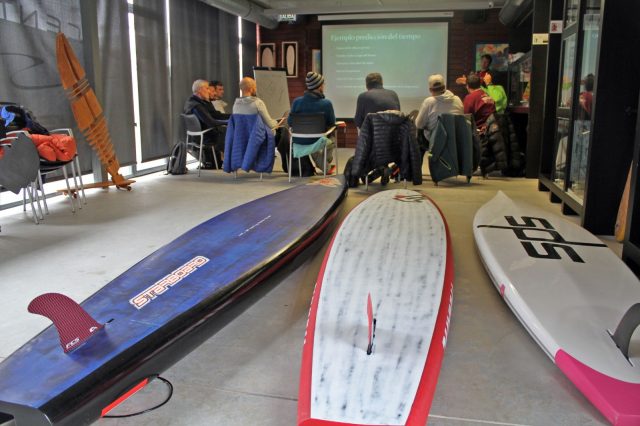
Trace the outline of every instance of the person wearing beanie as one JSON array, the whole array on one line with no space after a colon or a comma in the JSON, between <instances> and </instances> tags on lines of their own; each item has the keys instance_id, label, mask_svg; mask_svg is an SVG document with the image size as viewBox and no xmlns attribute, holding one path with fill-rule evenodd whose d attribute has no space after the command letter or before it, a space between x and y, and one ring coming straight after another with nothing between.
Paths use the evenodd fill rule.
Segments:
<instances>
[{"instance_id":1,"label":"person wearing beanie","mask_svg":"<svg viewBox=\"0 0 640 426\"><path fill-rule=\"evenodd\" d=\"M365 79L365 83L367 91L360 94L357 99L356 110L354 118L354 122L358 130L362 125L368 113L374 113L389 110L400 110L400 103L398 95L395 91L383 88L383 80L380 73L369 73Z\"/></svg>"},{"instance_id":2,"label":"person wearing beanie","mask_svg":"<svg viewBox=\"0 0 640 426\"><path fill-rule=\"evenodd\" d=\"M321 74L314 72L308 72L306 76L305 83L307 89L304 94L293 101L290 114L309 113L323 113L325 117L325 128L327 129L335 125L336 120L332 102L324 97L324 78ZM328 174L334 173L333 167L329 169L333 159L335 143L335 133L327 143L327 165ZM323 151L318 151L310 155L318 168L323 169ZM294 143L302 145L311 145L319 141L315 138L294 138ZM287 121L291 126L291 115Z\"/></svg>"},{"instance_id":3,"label":"person wearing beanie","mask_svg":"<svg viewBox=\"0 0 640 426\"><path fill-rule=\"evenodd\" d=\"M455 95L450 91L446 89L444 78L441 74L434 74L428 77L428 85L431 96L427 97L423 102L420 108L415 124L417 129L423 129L423 134L428 142L431 137L431 132L435 129L439 115L443 113L460 114L464 113L463 104L459 97Z\"/></svg>"}]
</instances>

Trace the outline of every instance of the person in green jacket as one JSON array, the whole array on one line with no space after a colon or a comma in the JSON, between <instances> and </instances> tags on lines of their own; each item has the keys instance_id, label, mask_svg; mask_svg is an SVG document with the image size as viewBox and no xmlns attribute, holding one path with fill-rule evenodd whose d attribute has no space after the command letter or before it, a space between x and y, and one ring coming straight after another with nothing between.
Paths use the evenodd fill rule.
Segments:
<instances>
[{"instance_id":1,"label":"person in green jacket","mask_svg":"<svg viewBox=\"0 0 640 426\"><path fill-rule=\"evenodd\" d=\"M483 86L482 88L495 102L496 113L504 113L506 109L507 103L507 96L504 89L502 85L496 85L492 83L492 78L491 74L487 72L484 77L484 80L486 87Z\"/></svg>"}]
</instances>

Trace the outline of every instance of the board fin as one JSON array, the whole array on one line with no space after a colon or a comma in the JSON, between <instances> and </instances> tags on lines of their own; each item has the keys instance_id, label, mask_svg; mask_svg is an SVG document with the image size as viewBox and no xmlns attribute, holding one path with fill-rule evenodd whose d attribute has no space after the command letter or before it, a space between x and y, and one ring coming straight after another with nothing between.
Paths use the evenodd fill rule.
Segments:
<instances>
[{"instance_id":1,"label":"board fin","mask_svg":"<svg viewBox=\"0 0 640 426\"><path fill-rule=\"evenodd\" d=\"M47 317L52 321L58 332L61 345L65 353L69 353L84 343L98 331L104 327L104 324L100 324L94 319L77 303L65 295L57 293L47 293L39 296L32 300L27 308L29 312Z\"/></svg>"},{"instance_id":2,"label":"board fin","mask_svg":"<svg viewBox=\"0 0 640 426\"><path fill-rule=\"evenodd\" d=\"M634 303L625 313L613 334L609 332L616 345L627 359L629 361L629 349L631 338L634 332L640 325L640 303Z\"/></svg>"},{"instance_id":3,"label":"board fin","mask_svg":"<svg viewBox=\"0 0 640 426\"><path fill-rule=\"evenodd\" d=\"M373 311L371 295L372 294L368 293L367 302L368 329L368 340L369 340L367 348L367 355L371 355L373 351L373 341L375 337L376 320L373 316Z\"/></svg>"}]
</instances>

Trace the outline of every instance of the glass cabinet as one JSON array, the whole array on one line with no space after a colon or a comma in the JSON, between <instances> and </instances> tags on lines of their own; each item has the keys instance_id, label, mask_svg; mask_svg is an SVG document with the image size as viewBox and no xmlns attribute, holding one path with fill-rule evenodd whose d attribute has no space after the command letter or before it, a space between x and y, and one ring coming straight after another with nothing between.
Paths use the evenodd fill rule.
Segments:
<instances>
[{"instance_id":1,"label":"glass cabinet","mask_svg":"<svg viewBox=\"0 0 640 426\"><path fill-rule=\"evenodd\" d=\"M529 52L509 65L509 72L508 101L510 107L529 107L529 102L531 66L532 61L531 52Z\"/></svg>"},{"instance_id":2,"label":"glass cabinet","mask_svg":"<svg viewBox=\"0 0 640 426\"><path fill-rule=\"evenodd\" d=\"M599 32L599 2L590 0L583 16L581 57L581 65L579 75L578 103L574 111L574 123L572 141L571 167L569 172L568 191L583 201L586 178L586 173L591 132L591 117L595 94L594 90Z\"/></svg>"},{"instance_id":3,"label":"glass cabinet","mask_svg":"<svg viewBox=\"0 0 640 426\"><path fill-rule=\"evenodd\" d=\"M550 173L546 178L556 187L558 192L566 195L576 213L580 213L584 201L592 126L592 109L596 94L596 74L598 55L600 20L600 0L566 0L564 16L565 26L562 36L560 53L558 91L557 95L555 136L553 143L553 163L549 169Z\"/></svg>"}]
</instances>

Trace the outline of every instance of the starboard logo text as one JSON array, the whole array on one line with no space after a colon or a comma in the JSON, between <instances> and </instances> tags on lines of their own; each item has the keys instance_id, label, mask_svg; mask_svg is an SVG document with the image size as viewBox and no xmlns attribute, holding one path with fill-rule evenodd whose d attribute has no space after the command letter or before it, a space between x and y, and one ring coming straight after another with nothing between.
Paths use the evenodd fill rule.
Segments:
<instances>
[{"instance_id":1,"label":"starboard logo text","mask_svg":"<svg viewBox=\"0 0 640 426\"><path fill-rule=\"evenodd\" d=\"M605 247L607 245L600 243L591 243L565 240L561 234L555 230L549 221L543 218L524 216L520 218L523 223L519 223L513 216L505 216L506 221L511 226L487 225L479 225L478 228L486 227L484 228L507 229L512 230L520 241L527 254L532 258L562 260L559 250L563 251L573 262L580 263L584 263L584 261L574 248L574 246ZM540 252L534 243L539 243L541 250Z\"/></svg>"},{"instance_id":2,"label":"starboard logo text","mask_svg":"<svg viewBox=\"0 0 640 426\"><path fill-rule=\"evenodd\" d=\"M201 267L205 264L209 262L209 259L203 256L197 256L165 276L137 295L130 299L129 303L138 309L140 309L145 306L157 297L167 291L169 288L174 286Z\"/></svg>"}]
</instances>

